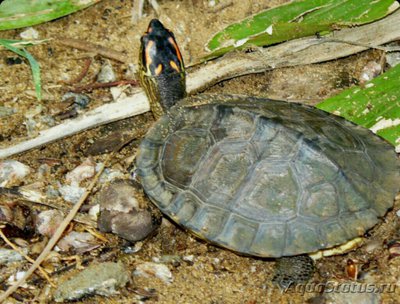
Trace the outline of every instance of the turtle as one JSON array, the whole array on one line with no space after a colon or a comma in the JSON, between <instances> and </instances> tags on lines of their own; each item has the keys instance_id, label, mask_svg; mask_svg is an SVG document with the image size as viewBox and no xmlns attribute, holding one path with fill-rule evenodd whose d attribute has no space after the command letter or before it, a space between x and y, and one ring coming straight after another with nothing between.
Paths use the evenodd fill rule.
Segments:
<instances>
[{"instance_id":1,"label":"turtle","mask_svg":"<svg viewBox=\"0 0 400 304\"><path fill-rule=\"evenodd\" d=\"M135 163L137 174L147 196L166 216L185 229L204 240L243 255L265 258L276 258L299 257L346 246L379 223L393 204L400 185L400 162L392 146L374 133L343 118L304 104L241 95L207 94L186 97L184 62L173 33L164 27L158 19L153 19L142 37L139 58L139 77L148 97L156 121L141 141Z\"/></svg>"}]
</instances>

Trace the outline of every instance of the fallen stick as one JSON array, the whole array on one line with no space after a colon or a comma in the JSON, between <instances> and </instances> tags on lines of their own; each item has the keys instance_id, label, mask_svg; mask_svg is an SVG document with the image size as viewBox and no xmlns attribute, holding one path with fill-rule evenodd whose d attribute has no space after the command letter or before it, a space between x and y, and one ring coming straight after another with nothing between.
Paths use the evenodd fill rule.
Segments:
<instances>
[{"instance_id":1,"label":"fallen stick","mask_svg":"<svg viewBox=\"0 0 400 304\"><path fill-rule=\"evenodd\" d=\"M247 74L262 72L270 69L323 62L344 57L372 48L386 49L378 46L392 41L400 39L400 10L383 19L363 26L344 29L333 33L323 38L309 37L290 41L251 53L245 53L235 52L203 65L195 71L188 74L187 81L187 89L189 94L195 93L223 80ZM77 118L43 131L37 137L6 148L0 149L0 159L8 157L100 125L144 113L150 109L144 92L140 92L126 99L101 106Z\"/></svg>"},{"instance_id":2,"label":"fallen stick","mask_svg":"<svg viewBox=\"0 0 400 304\"><path fill-rule=\"evenodd\" d=\"M7 148L0 150L0 159L38 147L43 145L94 127L140 114L149 111L149 104L143 91L127 98L122 99L116 102L103 105L74 119L68 120L63 123L43 131L36 137Z\"/></svg>"},{"instance_id":3,"label":"fallen stick","mask_svg":"<svg viewBox=\"0 0 400 304\"><path fill-rule=\"evenodd\" d=\"M106 58L112 59L123 63L127 62L127 56L121 52L116 51L112 49L83 40L64 37L61 37L55 40L60 44L89 52L100 55Z\"/></svg>"}]
</instances>

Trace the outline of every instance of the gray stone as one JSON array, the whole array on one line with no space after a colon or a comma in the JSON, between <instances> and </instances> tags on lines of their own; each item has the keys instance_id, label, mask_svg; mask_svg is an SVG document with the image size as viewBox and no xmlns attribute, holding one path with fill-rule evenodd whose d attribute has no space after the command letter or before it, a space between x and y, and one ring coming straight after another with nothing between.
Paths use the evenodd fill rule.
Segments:
<instances>
[{"instance_id":1,"label":"gray stone","mask_svg":"<svg viewBox=\"0 0 400 304\"><path fill-rule=\"evenodd\" d=\"M94 295L109 296L117 293L117 289L126 285L129 280L130 276L125 267L122 263L106 262L106 263L91 265L87 268L73 277L60 284L54 294L54 300L57 302L76 300L86 296Z\"/></svg>"}]
</instances>

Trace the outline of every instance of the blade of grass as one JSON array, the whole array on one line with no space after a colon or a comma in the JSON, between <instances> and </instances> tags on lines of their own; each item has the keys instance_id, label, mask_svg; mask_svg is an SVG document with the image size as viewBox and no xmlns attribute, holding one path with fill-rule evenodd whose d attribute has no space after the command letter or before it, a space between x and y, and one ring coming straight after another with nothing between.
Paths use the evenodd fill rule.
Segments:
<instances>
[{"instance_id":1,"label":"blade of grass","mask_svg":"<svg viewBox=\"0 0 400 304\"><path fill-rule=\"evenodd\" d=\"M20 49L14 46L8 41L4 39L0 39L0 45L1 45L11 51L27 59L30 65L32 73L33 80L35 88L36 94L38 100L41 100L41 83L40 72L40 68L39 64L30 53L23 48Z\"/></svg>"},{"instance_id":2,"label":"blade of grass","mask_svg":"<svg viewBox=\"0 0 400 304\"><path fill-rule=\"evenodd\" d=\"M32 46L41 44L49 41L52 40L51 37L50 39L34 40L22 40L4 39L0 39L1 41L9 44L12 46L19 48L23 46ZM0 44L0 47L2 47L2 44Z\"/></svg>"},{"instance_id":3,"label":"blade of grass","mask_svg":"<svg viewBox=\"0 0 400 304\"><path fill-rule=\"evenodd\" d=\"M45 0L38 1L26 0L4 0L0 5L0 30L14 29L34 25L59 18L85 8L101 1L101 0Z\"/></svg>"}]
</instances>

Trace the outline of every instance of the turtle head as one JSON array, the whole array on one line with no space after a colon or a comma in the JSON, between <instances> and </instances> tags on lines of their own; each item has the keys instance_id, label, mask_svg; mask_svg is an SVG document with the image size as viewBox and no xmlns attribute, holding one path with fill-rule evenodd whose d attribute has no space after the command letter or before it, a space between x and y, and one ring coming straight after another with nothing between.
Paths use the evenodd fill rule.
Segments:
<instances>
[{"instance_id":1,"label":"turtle head","mask_svg":"<svg viewBox=\"0 0 400 304\"><path fill-rule=\"evenodd\" d=\"M140 82L146 93L149 99L152 112L155 118L159 118L162 115L172 106L186 95L185 76L184 63L173 33L164 27L158 19L154 19L150 22L147 30L141 38L141 42L139 58L139 76Z\"/></svg>"}]
</instances>

